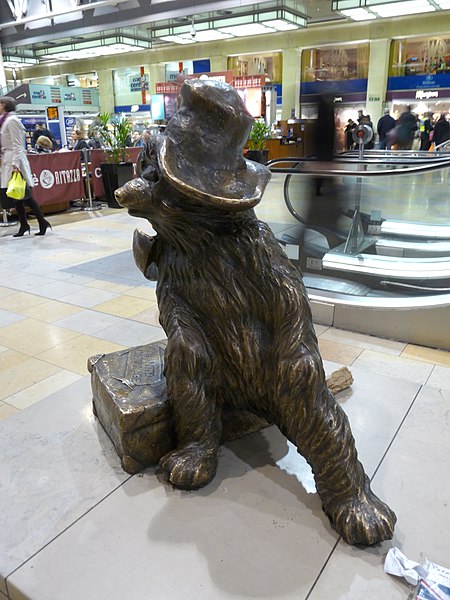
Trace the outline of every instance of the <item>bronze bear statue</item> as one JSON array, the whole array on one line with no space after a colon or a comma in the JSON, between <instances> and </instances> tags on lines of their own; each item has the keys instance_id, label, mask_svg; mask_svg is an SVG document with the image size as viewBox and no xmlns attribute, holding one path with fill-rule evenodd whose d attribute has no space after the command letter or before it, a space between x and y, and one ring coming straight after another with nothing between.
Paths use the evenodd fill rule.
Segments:
<instances>
[{"instance_id":1,"label":"bronze bear statue","mask_svg":"<svg viewBox=\"0 0 450 600\"><path fill-rule=\"evenodd\" d=\"M224 406L247 410L276 425L311 466L324 511L339 534L349 543L371 545L392 537L396 518L391 509L373 494L357 453L347 417L327 387L305 288L299 270L289 261L268 226L257 219L253 208L259 201L271 175L267 167L244 159L242 151L253 122L237 92L231 86L213 81L187 80L180 89L181 106L163 133L147 143L140 159L140 175L116 192L117 201L133 215L147 219L157 233L153 238L137 231L134 241L135 261L148 279L156 279L160 321L168 339L164 360L168 397L176 429L177 447L159 461L173 486L191 490L209 484L216 472Z\"/></svg>"}]
</instances>

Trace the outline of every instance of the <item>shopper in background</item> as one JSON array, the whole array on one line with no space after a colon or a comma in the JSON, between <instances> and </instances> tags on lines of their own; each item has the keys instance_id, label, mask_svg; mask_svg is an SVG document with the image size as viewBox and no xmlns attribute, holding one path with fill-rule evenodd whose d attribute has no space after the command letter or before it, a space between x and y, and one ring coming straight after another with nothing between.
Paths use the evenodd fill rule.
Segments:
<instances>
[{"instance_id":1,"label":"shopper in background","mask_svg":"<svg viewBox=\"0 0 450 600\"><path fill-rule=\"evenodd\" d=\"M320 231L337 232L341 226L339 222L345 209L349 198L343 196L338 176L312 176L305 183L306 187L307 207L305 211L306 228ZM333 96L325 95L320 98L318 106L318 117L314 128L313 137L315 145L314 152L317 161L315 168L326 172L336 169L335 163L336 133L335 108Z\"/></svg>"},{"instance_id":2,"label":"shopper in background","mask_svg":"<svg viewBox=\"0 0 450 600\"><path fill-rule=\"evenodd\" d=\"M349 150L353 149L354 147L353 132L357 125L354 121L350 118L347 123L346 128L345 126L344 131L346 138L346 149Z\"/></svg>"},{"instance_id":3,"label":"shopper in background","mask_svg":"<svg viewBox=\"0 0 450 600\"><path fill-rule=\"evenodd\" d=\"M131 137L131 142L133 147L141 147L143 146L143 142L141 133L137 130L133 130Z\"/></svg>"},{"instance_id":4,"label":"shopper in background","mask_svg":"<svg viewBox=\"0 0 450 600\"><path fill-rule=\"evenodd\" d=\"M391 145L388 141L388 132L395 128L396 124L396 120L390 115L389 108L385 108L383 116L378 120L377 127L377 131L379 138L379 149L384 149L391 150Z\"/></svg>"},{"instance_id":5,"label":"shopper in background","mask_svg":"<svg viewBox=\"0 0 450 600\"><path fill-rule=\"evenodd\" d=\"M429 150L432 142L431 135L433 131L432 113L428 113L427 117L420 126L420 149L425 151Z\"/></svg>"},{"instance_id":6,"label":"shopper in background","mask_svg":"<svg viewBox=\"0 0 450 600\"><path fill-rule=\"evenodd\" d=\"M360 124L369 127L372 132L372 136L371 139L364 144L364 148L367 149L373 149L374 147L374 136L375 138L373 123L372 123L370 115L363 115Z\"/></svg>"},{"instance_id":7,"label":"shopper in background","mask_svg":"<svg viewBox=\"0 0 450 600\"><path fill-rule=\"evenodd\" d=\"M69 146L69 150L76 150L80 151L84 149L89 149L89 145L87 140L84 134L81 129L76 128L72 130L71 139L71 143Z\"/></svg>"},{"instance_id":8,"label":"shopper in background","mask_svg":"<svg viewBox=\"0 0 450 600\"><path fill-rule=\"evenodd\" d=\"M94 128L90 128L88 131L88 145L90 149L100 149L102 148L102 144L98 136L98 132Z\"/></svg>"},{"instance_id":9,"label":"shopper in background","mask_svg":"<svg viewBox=\"0 0 450 600\"><path fill-rule=\"evenodd\" d=\"M30 233L30 227L27 220L25 205L31 208L39 223L39 232L35 234L43 236L51 225L44 217L37 202L32 195L33 179L25 148L25 129L15 112L16 102L12 97L2 96L0 100L0 131L1 165L1 178L0 197L1 203L9 200L5 194L13 172L20 172L27 183L26 195L23 200L14 200L14 206L17 212L20 223L19 231L12 237L22 237L26 232Z\"/></svg>"},{"instance_id":10,"label":"shopper in background","mask_svg":"<svg viewBox=\"0 0 450 600\"><path fill-rule=\"evenodd\" d=\"M320 98L318 106L318 118L315 126L314 139L315 149L314 154L318 161L323 162L330 163L334 160L335 144L335 124L334 103L330 97L325 95ZM315 192L316 196L322 196L322 186L325 178L319 177L315 181Z\"/></svg>"},{"instance_id":11,"label":"shopper in background","mask_svg":"<svg viewBox=\"0 0 450 600\"><path fill-rule=\"evenodd\" d=\"M447 121L445 113L441 113L440 118L436 122L434 126L433 141L436 147L446 141L450 139L450 125L449 121Z\"/></svg>"},{"instance_id":12,"label":"shopper in background","mask_svg":"<svg viewBox=\"0 0 450 600\"><path fill-rule=\"evenodd\" d=\"M415 133L418 128L416 115L411 111L411 107L408 105L405 111L399 116L398 123L397 144L397 149L402 150L411 150L413 144Z\"/></svg>"},{"instance_id":13,"label":"shopper in background","mask_svg":"<svg viewBox=\"0 0 450 600\"><path fill-rule=\"evenodd\" d=\"M31 139L31 145L33 149L36 144L37 140L40 136L44 136L51 140L52 144L52 149L57 149L56 142L54 137L50 131L44 123L37 123Z\"/></svg>"},{"instance_id":14,"label":"shopper in background","mask_svg":"<svg viewBox=\"0 0 450 600\"><path fill-rule=\"evenodd\" d=\"M145 145L150 139L152 135L152 132L148 129L144 129L142 133L142 145Z\"/></svg>"},{"instance_id":15,"label":"shopper in background","mask_svg":"<svg viewBox=\"0 0 450 600\"><path fill-rule=\"evenodd\" d=\"M46 136L42 135L37 138L34 150L37 153L51 153L53 148L53 145L51 139Z\"/></svg>"}]
</instances>

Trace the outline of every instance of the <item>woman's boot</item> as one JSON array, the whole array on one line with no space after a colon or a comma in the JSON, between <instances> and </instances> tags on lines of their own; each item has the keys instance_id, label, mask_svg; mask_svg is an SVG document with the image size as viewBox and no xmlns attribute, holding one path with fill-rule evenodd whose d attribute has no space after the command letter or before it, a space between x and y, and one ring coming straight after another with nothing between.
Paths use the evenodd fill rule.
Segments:
<instances>
[{"instance_id":1,"label":"woman's boot","mask_svg":"<svg viewBox=\"0 0 450 600\"><path fill-rule=\"evenodd\" d=\"M20 227L17 233L11 237L22 237L27 231L30 235L30 227L27 220L25 206L23 201L15 201L14 204L20 223Z\"/></svg>"},{"instance_id":2,"label":"woman's boot","mask_svg":"<svg viewBox=\"0 0 450 600\"><path fill-rule=\"evenodd\" d=\"M39 224L39 232L34 235L37 236L44 236L48 228L52 229L51 224L45 219L41 210L38 204L31 194L26 200L28 205L37 219Z\"/></svg>"}]
</instances>

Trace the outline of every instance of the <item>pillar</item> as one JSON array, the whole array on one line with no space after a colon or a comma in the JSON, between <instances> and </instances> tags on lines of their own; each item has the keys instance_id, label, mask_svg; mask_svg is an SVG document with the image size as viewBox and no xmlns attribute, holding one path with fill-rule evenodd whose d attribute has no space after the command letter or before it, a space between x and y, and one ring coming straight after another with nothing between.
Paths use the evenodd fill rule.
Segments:
<instances>
[{"instance_id":1,"label":"pillar","mask_svg":"<svg viewBox=\"0 0 450 600\"><path fill-rule=\"evenodd\" d=\"M369 114L375 129L378 121L382 115L386 99L386 94L389 66L390 40L386 39L374 40L370 42L370 50L368 74L368 80L366 104L366 114Z\"/></svg>"},{"instance_id":2,"label":"pillar","mask_svg":"<svg viewBox=\"0 0 450 600\"><path fill-rule=\"evenodd\" d=\"M156 84L160 83L165 81L165 67L163 63L155 63L149 65L149 74L150 78L149 89L150 96L156 93Z\"/></svg>"},{"instance_id":3,"label":"pillar","mask_svg":"<svg viewBox=\"0 0 450 600\"><path fill-rule=\"evenodd\" d=\"M210 68L211 72L222 72L227 70L228 63L227 56L219 55L218 56L214 56L210 57Z\"/></svg>"},{"instance_id":4,"label":"pillar","mask_svg":"<svg viewBox=\"0 0 450 600\"><path fill-rule=\"evenodd\" d=\"M299 116L300 112L300 103L299 99L300 93L300 54L296 48L284 50L283 53L282 81L282 120L286 120L291 118L292 109L296 110L294 115Z\"/></svg>"},{"instance_id":5,"label":"pillar","mask_svg":"<svg viewBox=\"0 0 450 600\"><path fill-rule=\"evenodd\" d=\"M113 113L115 104L115 98L113 84L112 70L108 69L98 70L98 78L99 100L100 107L102 112Z\"/></svg>"}]
</instances>

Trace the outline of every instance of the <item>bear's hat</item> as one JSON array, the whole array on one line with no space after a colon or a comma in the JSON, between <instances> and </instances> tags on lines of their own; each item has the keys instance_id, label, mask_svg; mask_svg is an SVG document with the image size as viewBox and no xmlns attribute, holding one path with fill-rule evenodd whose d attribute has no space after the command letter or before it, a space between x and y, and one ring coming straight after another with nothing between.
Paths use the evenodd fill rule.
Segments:
<instances>
[{"instance_id":1,"label":"bear's hat","mask_svg":"<svg viewBox=\"0 0 450 600\"><path fill-rule=\"evenodd\" d=\"M158 156L160 167L164 176L173 187L202 203L238 211L255 206L260 200L271 175L269 170L262 164L247 160L243 156L243 150L253 123L253 118L248 112L243 102L234 88L227 84L212 80L189 79L184 82L180 91L180 105L178 110L169 122L161 139Z\"/></svg>"}]
</instances>

